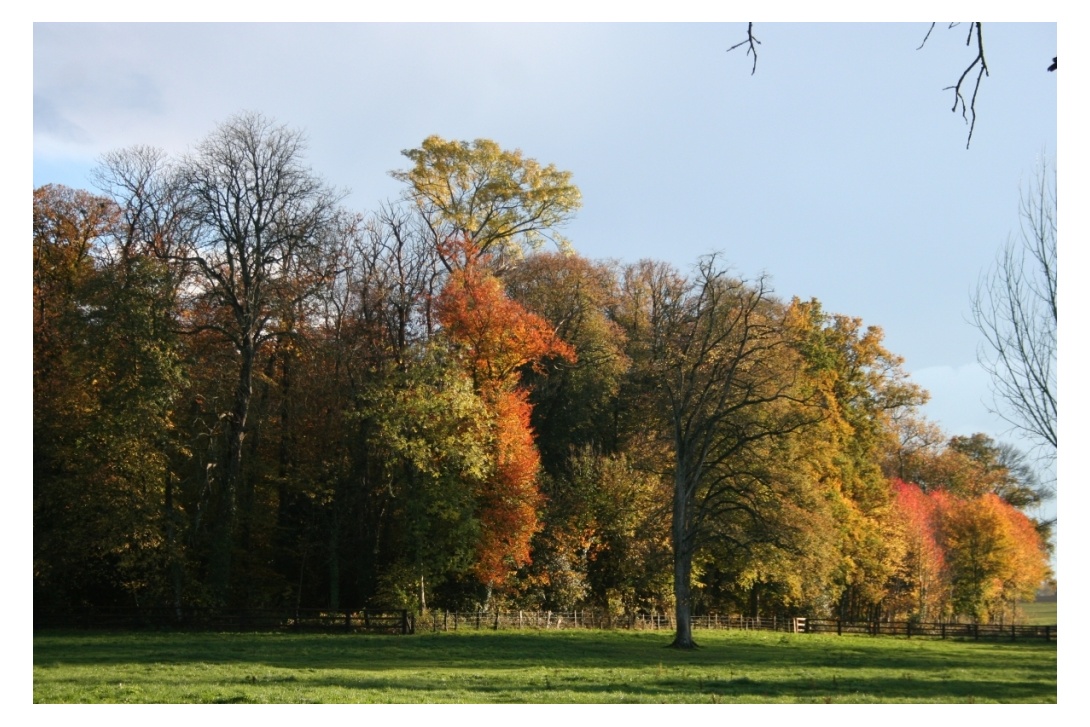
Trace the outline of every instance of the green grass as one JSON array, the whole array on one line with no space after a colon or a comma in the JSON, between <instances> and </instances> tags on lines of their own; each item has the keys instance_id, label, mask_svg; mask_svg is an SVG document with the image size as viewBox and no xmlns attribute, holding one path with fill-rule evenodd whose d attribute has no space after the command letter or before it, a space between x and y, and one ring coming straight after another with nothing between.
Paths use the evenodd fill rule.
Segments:
<instances>
[{"instance_id":1,"label":"green grass","mask_svg":"<svg viewBox=\"0 0 1090 727\"><path fill-rule=\"evenodd\" d=\"M922 703L1055 703L1057 693L1056 642L968 642L881 637L730 631L697 631L698 650L685 652L667 648L668 632L601 632L464 631L410 636L308 634L108 633L41 632L34 635L34 703L762 703Z\"/></svg>"},{"instance_id":2,"label":"green grass","mask_svg":"<svg viewBox=\"0 0 1090 727\"><path fill-rule=\"evenodd\" d=\"M1022 612L1024 616L1024 620L1020 622L1032 625L1057 625L1057 602L1054 600L1050 602L1043 601L1019 604L1019 608Z\"/></svg>"}]
</instances>

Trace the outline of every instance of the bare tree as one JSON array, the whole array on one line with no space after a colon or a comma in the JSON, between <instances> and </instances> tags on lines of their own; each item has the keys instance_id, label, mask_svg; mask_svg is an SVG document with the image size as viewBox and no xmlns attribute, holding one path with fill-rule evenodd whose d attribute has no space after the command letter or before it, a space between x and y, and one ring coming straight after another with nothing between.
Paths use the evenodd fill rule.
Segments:
<instances>
[{"instance_id":1,"label":"bare tree","mask_svg":"<svg viewBox=\"0 0 1090 727\"><path fill-rule=\"evenodd\" d=\"M301 164L304 141L300 133L277 125L259 114L249 113L232 118L204 140L193 155L179 164L181 192L193 228L190 237L171 255L193 273L186 292L194 299L194 308L211 314L192 321L196 327L219 332L233 345L239 365L232 409L226 415L228 433L225 460L221 469L219 497L222 509L214 527L211 569L212 589L221 598L226 598L230 577L230 563L240 500L246 500L242 485L243 443L246 436L258 351L274 333L275 323L302 300L314 294L332 271L324 269L323 244L338 213L338 196Z\"/></svg>"},{"instance_id":2,"label":"bare tree","mask_svg":"<svg viewBox=\"0 0 1090 727\"><path fill-rule=\"evenodd\" d=\"M991 409L1027 437L1055 454L1057 442L1056 357L1057 333L1057 285L1056 173L1046 162L1041 165L1030 191L1022 197L1020 235L1009 240L997 257L994 267L978 284L972 303L973 323L985 337L977 358L993 380L993 404Z\"/></svg>"}]
</instances>

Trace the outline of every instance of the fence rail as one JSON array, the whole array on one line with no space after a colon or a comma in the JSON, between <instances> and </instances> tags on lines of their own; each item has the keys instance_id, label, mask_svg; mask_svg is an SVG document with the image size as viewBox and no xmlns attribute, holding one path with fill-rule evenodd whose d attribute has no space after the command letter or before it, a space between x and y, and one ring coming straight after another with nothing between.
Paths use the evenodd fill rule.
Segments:
<instances>
[{"instance_id":1,"label":"fence rail","mask_svg":"<svg viewBox=\"0 0 1090 727\"><path fill-rule=\"evenodd\" d=\"M158 608L131 609L114 609L75 610L60 612L34 612L34 628L156 629L188 629L206 631L329 631L410 634L416 629L413 613L406 610L344 610L298 609L294 610L190 608L186 609Z\"/></svg>"},{"instance_id":2,"label":"fence rail","mask_svg":"<svg viewBox=\"0 0 1090 727\"><path fill-rule=\"evenodd\" d=\"M551 630L581 629L674 630L676 623L674 615L670 613L649 612L620 615L590 610L558 611L491 611L457 612L433 610L417 617L417 627L423 631L450 631L462 629L490 629L494 630L525 629ZM693 629L724 629L790 631L803 631L805 619L778 617L749 617L738 615L705 614L691 617Z\"/></svg>"},{"instance_id":3,"label":"fence rail","mask_svg":"<svg viewBox=\"0 0 1090 727\"><path fill-rule=\"evenodd\" d=\"M941 638L1026 640L1030 639L1057 640L1057 625L1013 625L964 623L893 621L845 622L833 619L810 619L807 623L807 633L862 634Z\"/></svg>"},{"instance_id":4,"label":"fence rail","mask_svg":"<svg viewBox=\"0 0 1090 727\"><path fill-rule=\"evenodd\" d=\"M620 615L588 610L560 611L484 611L458 612L433 610L418 615L406 610L333 610L311 609L286 610L234 609L129 609L52 612L34 612L34 628L165 629L188 629L210 631L312 631L362 633L412 634L417 631L498 630L526 629L533 630L593 629L674 630L674 614L654 612ZM749 617L736 614L703 614L692 618L693 629L750 630L808 633L856 634L936 638L1030 640L1056 641L1057 625L1019 625L894 621L855 622L797 617Z\"/></svg>"}]
</instances>

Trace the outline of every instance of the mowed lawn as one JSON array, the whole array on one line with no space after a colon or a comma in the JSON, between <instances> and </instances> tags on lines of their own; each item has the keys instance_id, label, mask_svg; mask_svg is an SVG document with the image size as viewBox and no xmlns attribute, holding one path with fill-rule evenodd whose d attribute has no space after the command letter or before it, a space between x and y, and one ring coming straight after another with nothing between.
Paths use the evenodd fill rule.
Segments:
<instances>
[{"instance_id":1,"label":"mowed lawn","mask_svg":"<svg viewBox=\"0 0 1090 727\"><path fill-rule=\"evenodd\" d=\"M1057 624L1057 603L1055 599L1050 601L1038 601L1029 603L1021 604L1020 607L1024 618L1022 622L1035 625L1053 625Z\"/></svg>"},{"instance_id":2,"label":"mowed lawn","mask_svg":"<svg viewBox=\"0 0 1090 727\"><path fill-rule=\"evenodd\" d=\"M42 632L34 635L34 702L105 703L865 703L877 702L934 703L1052 703L1057 699L1057 650L1055 642L979 642L929 639L733 631L697 631L698 651L683 652L668 648L668 631L466 631L399 636L267 633L122 633Z\"/></svg>"}]
</instances>

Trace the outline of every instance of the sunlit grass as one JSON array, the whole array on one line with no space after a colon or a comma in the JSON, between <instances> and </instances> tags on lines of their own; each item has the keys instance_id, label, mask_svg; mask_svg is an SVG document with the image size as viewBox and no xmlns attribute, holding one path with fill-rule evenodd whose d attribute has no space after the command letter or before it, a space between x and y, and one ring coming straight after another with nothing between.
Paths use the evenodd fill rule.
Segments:
<instances>
[{"instance_id":1,"label":"sunlit grass","mask_svg":"<svg viewBox=\"0 0 1090 727\"><path fill-rule=\"evenodd\" d=\"M1053 601L1044 601L1025 603L1018 605L1024 617L1022 622L1033 625L1057 625L1057 603L1054 599Z\"/></svg>"},{"instance_id":2,"label":"sunlit grass","mask_svg":"<svg viewBox=\"0 0 1090 727\"><path fill-rule=\"evenodd\" d=\"M34 637L34 702L177 703L648 703L877 702L1056 702L1056 642L985 643L882 637L698 631L699 649L688 653L668 648L669 636L666 632L574 632L464 631L410 636L278 634L130 633L126 634L40 633Z\"/></svg>"}]
</instances>

